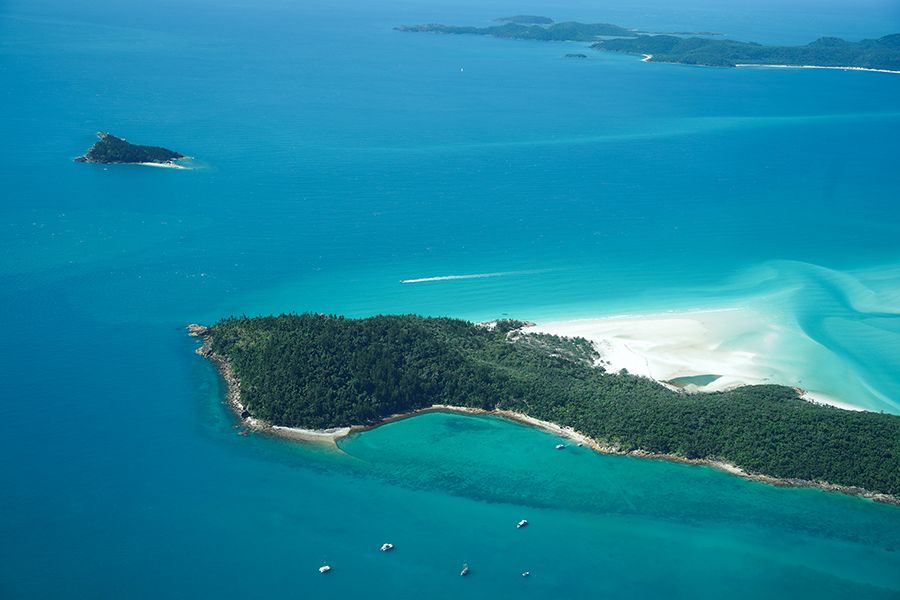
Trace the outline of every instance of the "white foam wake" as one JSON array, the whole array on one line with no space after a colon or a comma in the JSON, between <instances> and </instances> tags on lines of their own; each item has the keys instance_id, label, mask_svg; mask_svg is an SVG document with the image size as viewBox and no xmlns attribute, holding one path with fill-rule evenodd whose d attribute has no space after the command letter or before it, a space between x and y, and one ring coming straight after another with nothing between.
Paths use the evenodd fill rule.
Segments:
<instances>
[{"instance_id":1,"label":"white foam wake","mask_svg":"<svg viewBox=\"0 0 900 600\"><path fill-rule=\"evenodd\" d=\"M405 284L445 281L455 280L476 279L499 277L537 273L539 271L508 271L506 272L476 273L476 274L450 275L408 279L401 280L400 283Z\"/></svg>"}]
</instances>

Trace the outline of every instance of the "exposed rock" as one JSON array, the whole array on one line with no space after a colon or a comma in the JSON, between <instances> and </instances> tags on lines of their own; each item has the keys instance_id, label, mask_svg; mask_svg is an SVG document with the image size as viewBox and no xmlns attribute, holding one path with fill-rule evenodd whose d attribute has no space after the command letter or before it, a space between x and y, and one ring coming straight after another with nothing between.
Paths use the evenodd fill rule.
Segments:
<instances>
[{"instance_id":1,"label":"exposed rock","mask_svg":"<svg viewBox=\"0 0 900 600\"><path fill-rule=\"evenodd\" d=\"M208 327L201 325L192 323L187 326L188 335L194 337L205 337L208 335L209 331Z\"/></svg>"}]
</instances>

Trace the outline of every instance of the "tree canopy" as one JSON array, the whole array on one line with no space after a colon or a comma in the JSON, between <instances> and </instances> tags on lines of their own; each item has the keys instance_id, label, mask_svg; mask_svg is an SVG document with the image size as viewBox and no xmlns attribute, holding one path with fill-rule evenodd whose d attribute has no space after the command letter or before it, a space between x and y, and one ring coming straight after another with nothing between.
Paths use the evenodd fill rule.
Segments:
<instances>
[{"instance_id":1,"label":"tree canopy","mask_svg":"<svg viewBox=\"0 0 900 600\"><path fill-rule=\"evenodd\" d=\"M620 448L728 461L749 471L784 478L819 480L891 494L900 494L900 416L844 410L803 401L793 388L773 385L747 386L724 392L688 394L673 391L649 379L624 373L609 373L594 365L597 355L588 340L522 332L520 321L502 321L490 328L455 319L408 316L381 316L358 320L334 316L304 314L222 320L209 329L208 342L213 351L228 361L240 380L241 401L253 415L277 425L319 428L375 423L388 416L437 404L515 411L575 429L595 439Z\"/></svg>"}]
</instances>

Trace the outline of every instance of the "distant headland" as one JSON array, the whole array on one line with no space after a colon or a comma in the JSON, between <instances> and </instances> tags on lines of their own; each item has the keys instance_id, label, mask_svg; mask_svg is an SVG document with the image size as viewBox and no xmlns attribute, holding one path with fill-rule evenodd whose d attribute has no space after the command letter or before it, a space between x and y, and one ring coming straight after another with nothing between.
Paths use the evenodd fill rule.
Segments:
<instances>
[{"instance_id":1,"label":"distant headland","mask_svg":"<svg viewBox=\"0 0 900 600\"><path fill-rule=\"evenodd\" d=\"M712 38L706 36L720 35L710 32L648 33L607 23L551 22L547 25L505 20L505 24L486 27L458 26L438 24L406 25L395 28L400 31L483 35L509 39L588 42L595 50L639 55L648 61L704 66L731 67L751 67L826 68L900 73L900 33L854 42L832 37L824 37L805 45L795 46L765 45L756 43Z\"/></svg>"},{"instance_id":2,"label":"distant headland","mask_svg":"<svg viewBox=\"0 0 900 600\"><path fill-rule=\"evenodd\" d=\"M508 22L504 24L486 27L455 26L439 24L405 25L397 26L396 30L406 32L427 32L451 34L463 34L484 35L501 38L549 41L569 41L594 42L601 36L634 36L638 33L616 25L603 23L586 24L575 22L553 23L547 26L539 25L527 25L515 22Z\"/></svg>"},{"instance_id":3,"label":"distant headland","mask_svg":"<svg viewBox=\"0 0 900 600\"><path fill-rule=\"evenodd\" d=\"M180 168L176 161L189 158L181 153L160 147L131 144L126 140L105 132L97 132L98 140L84 155L76 158L76 162L107 164L137 164Z\"/></svg>"},{"instance_id":4,"label":"distant headland","mask_svg":"<svg viewBox=\"0 0 900 600\"><path fill-rule=\"evenodd\" d=\"M189 325L189 333L204 340L197 352L216 364L228 387L228 400L245 427L297 439L334 442L350 433L426 411L446 410L498 415L547 429L598 451L713 465L739 475L782 486L813 486L900 504L900 416L844 410L803 400L797 389L775 385L756 385L709 393L687 393L644 377L604 370L596 350L589 340L529 332L525 322L507 320L477 325L456 319L409 316L382 316L362 319L306 314L226 319L211 326Z\"/></svg>"},{"instance_id":5,"label":"distant headland","mask_svg":"<svg viewBox=\"0 0 900 600\"><path fill-rule=\"evenodd\" d=\"M514 23L522 24L549 25L555 21L548 17L532 15L514 15L516 16L503 17L496 19L497 22Z\"/></svg>"}]
</instances>

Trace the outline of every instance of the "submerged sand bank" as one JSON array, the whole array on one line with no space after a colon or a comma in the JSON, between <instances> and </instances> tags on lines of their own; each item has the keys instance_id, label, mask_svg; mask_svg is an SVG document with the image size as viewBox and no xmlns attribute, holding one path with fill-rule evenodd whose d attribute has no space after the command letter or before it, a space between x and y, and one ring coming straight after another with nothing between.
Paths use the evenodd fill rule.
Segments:
<instances>
[{"instance_id":1,"label":"submerged sand bank","mask_svg":"<svg viewBox=\"0 0 900 600\"><path fill-rule=\"evenodd\" d=\"M798 373L791 372L791 366L773 358L774 351L794 333L759 312L745 308L733 308L591 318L549 322L525 328L525 332L551 334L566 337L582 337L592 342L600 357L599 366L611 372L626 370L632 374L644 376L671 387L673 380L688 378L688 383L676 386L687 391L722 391L745 385L774 384L806 388ZM816 390L807 391L801 393L806 400L852 410L859 408ZM712 380L701 384L689 380L704 376Z\"/></svg>"},{"instance_id":2,"label":"submerged sand bank","mask_svg":"<svg viewBox=\"0 0 900 600\"><path fill-rule=\"evenodd\" d=\"M623 450L618 447L602 443L572 428L536 418L526 414L502 409L485 410L476 408L441 405L435 405L407 413L392 416L375 425L367 426L353 426L347 434L370 430L386 424L432 412L456 413L485 416L495 416L543 430L603 454L627 456L660 460L685 464L709 466L727 473L755 481L782 487L809 487L861 497L884 503L900 505L900 498L892 495L874 492L859 487L838 485L823 481L813 481L798 479L773 477L768 475L749 472L736 465L723 460L707 459L693 459L673 454L655 453L642 450Z\"/></svg>"}]
</instances>

